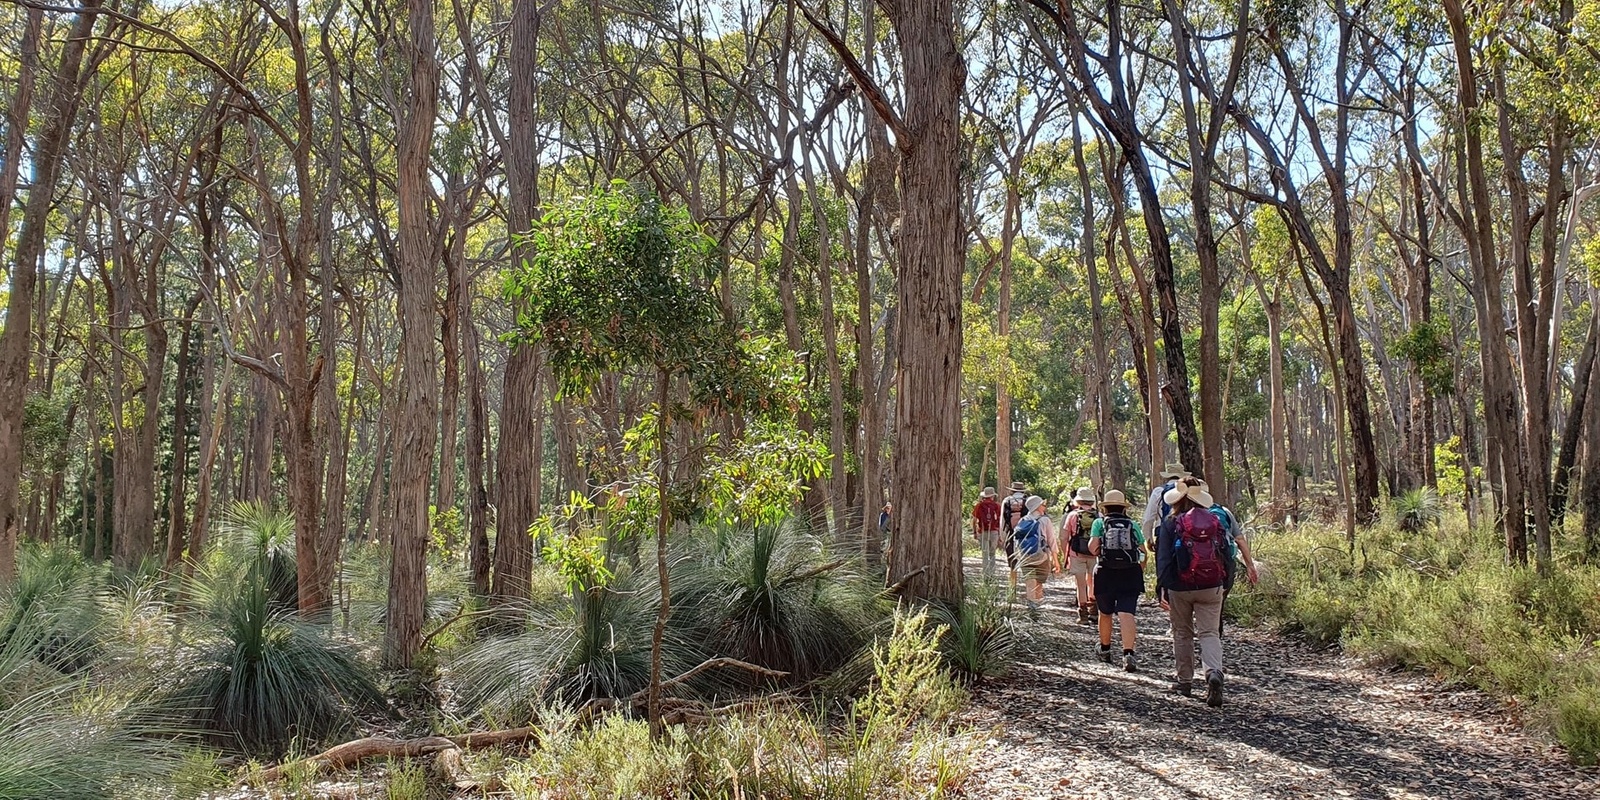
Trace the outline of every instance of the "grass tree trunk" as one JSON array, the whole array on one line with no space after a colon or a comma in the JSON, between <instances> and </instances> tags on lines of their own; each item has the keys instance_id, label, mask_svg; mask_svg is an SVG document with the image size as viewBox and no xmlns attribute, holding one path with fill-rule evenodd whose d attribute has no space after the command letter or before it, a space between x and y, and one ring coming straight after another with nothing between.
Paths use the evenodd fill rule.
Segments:
<instances>
[{"instance_id":1,"label":"grass tree trunk","mask_svg":"<svg viewBox=\"0 0 1600 800\"><path fill-rule=\"evenodd\" d=\"M896 417L897 432L894 473L893 553L889 577L907 596L955 602L964 595L961 566L960 401L962 338L962 276L966 243L958 205L951 200L954 188L960 185L959 101L965 70L954 40L954 12L951 0L904 0L890 6L890 15L902 53L906 110L904 126L910 140L901 142L902 206L899 251L898 309L902 316L898 344L900 371Z\"/></svg>"},{"instance_id":2,"label":"grass tree trunk","mask_svg":"<svg viewBox=\"0 0 1600 800\"><path fill-rule=\"evenodd\" d=\"M435 314L435 260L428 209L430 152L438 89L438 75L435 57L433 0L410 0L404 52L407 60L406 107L401 110L398 133L396 195L399 220L399 299L402 331L400 391L393 476L396 515L393 533L384 654L385 664L391 668L409 668L420 648L426 596L425 562L429 538L428 502L434 451L438 396L434 327Z\"/></svg>"}]
</instances>

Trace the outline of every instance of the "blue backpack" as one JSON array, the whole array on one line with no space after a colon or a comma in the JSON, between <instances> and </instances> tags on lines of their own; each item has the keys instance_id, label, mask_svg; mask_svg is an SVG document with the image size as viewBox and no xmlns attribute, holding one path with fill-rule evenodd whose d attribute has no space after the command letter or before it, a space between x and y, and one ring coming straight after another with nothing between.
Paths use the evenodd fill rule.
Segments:
<instances>
[{"instance_id":1,"label":"blue backpack","mask_svg":"<svg viewBox=\"0 0 1600 800\"><path fill-rule=\"evenodd\" d=\"M1046 543L1039 526L1039 518L1025 518L1014 528L1013 536L1017 549L1021 555L1030 556L1044 552L1046 548Z\"/></svg>"}]
</instances>

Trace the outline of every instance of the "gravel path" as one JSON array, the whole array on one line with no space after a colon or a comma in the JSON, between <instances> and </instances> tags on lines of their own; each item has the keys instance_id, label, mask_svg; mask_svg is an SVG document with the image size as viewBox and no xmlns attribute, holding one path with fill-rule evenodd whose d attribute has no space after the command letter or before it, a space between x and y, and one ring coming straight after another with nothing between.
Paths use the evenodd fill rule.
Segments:
<instances>
[{"instance_id":1,"label":"gravel path","mask_svg":"<svg viewBox=\"0 0 1600 800\"><path fill-rule=\"evenodd\" d=\"M1017 665L1008 677L976 687L965 721L989 736L980 746L979 765L965 791L970 798L1581 798L1600 798L1600 772L1570 767L1559 749L1521 728L1508 708L1478 692L1450 687L1414 673L1373 670L1337 653L1316 651L1265 630L1229 626L1223 639L1228 678L1225 707L1214 709L1170 691L1175 669L1165 616L1147 595L1139 610L1141 672L1131 674L1097 660L1095 629L1077 625L1072 581L1062 576L1051 583L1037 623L1023 613Z\"/></svg>"}]
</instances>

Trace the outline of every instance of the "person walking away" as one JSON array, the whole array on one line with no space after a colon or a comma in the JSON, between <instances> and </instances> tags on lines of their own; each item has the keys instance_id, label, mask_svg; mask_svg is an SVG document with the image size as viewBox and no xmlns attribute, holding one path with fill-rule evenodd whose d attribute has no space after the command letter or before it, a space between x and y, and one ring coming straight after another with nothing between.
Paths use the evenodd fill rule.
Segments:
<instances>
[{"instance_id":1,"label":"person walking away","mask_svg":"<svg viewBox=\"0 0 1600 800\"><path fill-rule=\"evenodd\" d=\"M1250 553L1248 538L1243 526L1231 509L1219 502L1214 502L1209 510L1218 520L1222 527L1228 546L1226 562L1227 572L1224 587L1224 606L1227 597L1232 591L1236 583L1240 566L1244 567L1246 581L1254 586L1259 577L1257 566ZM1195 480L1199 487L1209 492L1209 487L1204 480ZM1225 617L1219 624L1219 636L1225 624Z\"/></svg>"},{"instance_id":2,"label":"person walking away","mask_svg":"<svg viewBox=\"0 0 1600 800\"><path fill-rule=\"evenodd\" d=\"M1223 654L1219 631L1229 550L1221 524L1210 509L1215 503L1209 492L1197 485L1182 485L1167 491L1162 500L1172 511L1162 523L1157 546L1157 592L1162 608L1169 612L1172 627L1177 676L1176 691L1191 696L1195 663L1194 649L1198 643L1206 684L1205 700L1212 708L1223 704Z\"/></svg>"},{"instance_id":3,"label":"person walking away","mask_svg":"<svg viewBox=\"0 0 1600 800\"><path fill-rule=\"evenodd\" d=\"M1013 481L1010 485L1010 494L1001 501L1002 511L1002 539L1007 560L1009 586L1014 597L1018 585L1018 576L1014 537L1015 528L1027 514L1025 491L1025 485L1020 481Z\"/></svg>"},{"instance_id":4,"label":"person walking away","mask_svg":"<svg viewBox=\"0 0 1600 800\"><path fill-rule=\"evenodd\" d=\"M1143 529L1151 532L1152 537L1159 538L1159 527L1170 511L1169 505L1163 499L1167 492L1179 485L1183 480L1191 477L1191 473L1180 462L1169 462L1164 468L1160 475L1162 482L1152 489L1147 501L1141 521Z\"/></svg>"},{"instance_id":5,"label":"person walking away","mask_svg":"<svg viewBox=\"0 0 1600 800\"><path fill-rule=\"evenodd\" d=\"M982 552L983 573L984 579L993 579L996 568L997 560L996 553L1000 543L1002 510L993 487L985 487L981 493L979 501L975 504L972 514L973 534L978 541Z\"/></svg>"},{"instance_id":6,"label":"person walking away","mask_svg":"<svg viewBox=\"0 0 1600 800\"><path fill-rule=\"evenodd\" d=\"M1102 516L1093 523L1089 548L1098 558L1093 577L1093 590L1098 610L1100 658L1107 663L1112 663L1113 620L1120 627L1123 670L1137 672L1136 646L1137 642L1136 619L1137 604L1144 587L1145 544L1142 529L1127 513L1128 504L1123 491L1110 490L1101 504Z\"/></svg>"},{"instance_id":7,"label":"person walking away","mask_svg":"<svg viewBox=\"0 0 1600 800\"><path fill-rule=\"evenodd\" d=\"M1093 489L1089 487L1079 488L1073 498L1073 507L1063 523L1063 535L1067 542L1065 546L1068 571L1075 583L1079 620L1079 624L1087 625L1092 624L1091 615L1094 608L1094 590L1092 578L1097 558L1090 551L1090 539L1093 528L1099 516L1096 506L1097 498Z\"/></svg>"},{"instance_id":8,"label":"person walking away","mask_svg":"<svg viewBox=\"0 0 1600 800\"><path fill-rule=\"evenodd\" d=\"M1044 586L1050 573L1060 569L1055 544L1055 534L1045 501L1035 494L1025 500L1026 515L1013 529L1012 537L1018 570L1025 581L1025 600L1030 611L1036 614L1044 595Z\"/></svg>"}]
</instances>

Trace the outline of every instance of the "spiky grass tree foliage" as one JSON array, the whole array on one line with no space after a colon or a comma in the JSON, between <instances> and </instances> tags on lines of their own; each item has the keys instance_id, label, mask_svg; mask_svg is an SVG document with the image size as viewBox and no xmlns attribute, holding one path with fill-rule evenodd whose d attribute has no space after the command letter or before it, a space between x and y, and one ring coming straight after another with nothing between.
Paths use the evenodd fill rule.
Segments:
<instances>
[{"instance_id":1,"label":"spiky grass tree foliage","mask_svg":"<svg viewBox=\"0 0 1600 800\"><path fill-rule=\"evenodd\" d=\"M126 721L140 716L129 711L129 702L144 695L137 685L108 686L87 667L97 661L99 642L87 629L66 628L37 602L22 608L16 605L17 589L53 583L59 598L62 578L75 590L64 593L69 599L83 592L83 564L29 549L19 561L18 581L3 600L8 634L0 644L0 800L110 797L116 791L161 776L174 762L168 755L169 745L149 723L136 726ZM61 664L76 665L72 675L57 669ZM54 576L53 581L40 577L40 571ZM51 593L30 595L36 601ZM154 720L143 714L144 724Z\"/></svg>"},{"instance_id":2,"label":"spiky grass tree foliage","mask_svg":"<svg viewBox=\"0 0 1600 800\"><path fill-rule=\"evenodd\" d=\"M714 535L718 544L706 543L703 556L684 562L673 603L683 610L682 632L703 639L713 652L791 674L791 680L806 680L839 667L860 650L890 613L875 582L865 577L857 560L835 556L821 539L792 522L739 529L725 529Z\"/></svg>"},{"instance_id":3,"label":"spiky grass tree foliage","mask_svg":"<svg viewBox=\"0 0 1600 800\"><path fill-rule=\"evenodd\" d=\"M195 627L200 641L186 652L176 680L161 699L160 707L185 718L189 727L207 732L217 745L267 754L280 754L292 739L317 740L349 726L354 709L382 702L378 692L353 650L329 637L325 631L299 622L277 594L284 584L273 584L273 555L278 539L292 539L292 522L286 516L255 507L239 507L230 516L230 529L254 547L240 582L225 583L231 573L224 567L210 575L214 583L202 581Z\"/></svg>"},{"instance_id":4,"label":"spiky grass tree foliage","mask_svg":"<svg viewBox=\"0 0 1600 800\"><path fill-rule=\"evenodd\" d=\"M1393 499L1391 507L1397 529L1407 533L1418 533L1431 526L1438 526L1443 518L1443 507L1438 494L1432 487L1422 487L1417 489L1405 492Z\"/></svg>"},{"instance_id":5,"label":"spiky grass tree foliage","mask_svg":"<svg viewBox=\"0 0 1600 800\"><path fill-rule=\"evenodd\" d=\"M1016 631L997 585L992 582L968 586L967 596L959 607L935 603L931 609L931 618L944 628L940 641L940 650L946 666L954 678L964 684L972 684L1003 675L1011 664L1016 642Z\"/></svg>"},{"instance_id":6,"label":"spiky grass tree foliage","mask_svg":"<svg viewBox=\"0 0 1600 800\"><path fill-rule=\"evenodd\" d=\"M467 647L452 665L460 685L459 702L467 713L482 713L502 722L526 720L542 705L578 706L592 699L625 699L646 688L650 677L652 634L657 612L657 596L653 582L636 582L633 574L625 572L609 585L577 590L566 601L526 609L526 624L520 633L485 638ZM664 675L680 674L704 658L704 649L669 630L662 655Z\"/></svg>"},{"instance_id":7,"label":"spiky grass tree foliage","mask_svg":"<svg viewBox=\"0 0 1600 800\"><path fill-rule=\"evenodd\" d=\"M53 669L64 672L77 672L87 667L100 651L99 635L104 625L99 603L108 586L108 576L105 568L88 564L73 550L57 546L28 546L19 551L17 579L0 593L0 647L16 655L24 654Z\"/></svg>"}]
</instances>

